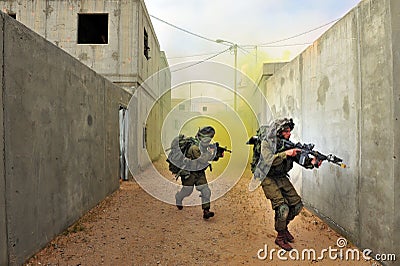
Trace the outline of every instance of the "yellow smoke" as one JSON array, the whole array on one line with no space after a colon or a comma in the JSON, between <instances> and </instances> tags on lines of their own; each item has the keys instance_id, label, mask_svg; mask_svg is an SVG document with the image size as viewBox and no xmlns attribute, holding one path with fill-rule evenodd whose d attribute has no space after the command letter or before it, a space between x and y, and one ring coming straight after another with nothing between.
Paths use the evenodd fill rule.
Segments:
<instances>
[{"instance_id":1,"label":"yellow smoke","mask_svg":"<svg viewBox=\"0 0 400 266\"><path fill-rule=\"evenodd\" d=\"M255 47L253 50L240 57L238 64L241 71L247 75L253 82L257 82L257 80L261 77L263 69L263 63L282 62L289 61L290 57L290 51L288 50L284 51L281 57L274 58L264 51L260 50L261 49Z\"/></svg>"}]
</instances>

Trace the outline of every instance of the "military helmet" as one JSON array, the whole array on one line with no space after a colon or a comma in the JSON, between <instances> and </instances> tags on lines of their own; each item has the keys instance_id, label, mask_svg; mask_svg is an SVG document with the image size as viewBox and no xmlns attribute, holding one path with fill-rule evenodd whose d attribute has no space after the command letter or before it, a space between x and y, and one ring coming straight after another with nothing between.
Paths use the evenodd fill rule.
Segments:
<instances>
[{"instance_id":1,"label":"military helmet","mask_svg":"<svg viewBox=\"0 0 400 266\"><path fill-rule=\"evenodd\" d=\"M271 124L271 134L272 132L274 136L280 136L283 131L287 128L290 128L290 130L293 130L295 124L294 123L292 118L281 118L274 120Z\"/></svg>"},{"instance_id":2,"label":"military helmet","mask_svg":"<svg viewBox=\"0 0 400 266\"><path fill-rule=\"evenodd\" d=\"M199 140L205 142L209 142L214 137L215 133L215 129L213 127L209 126L206 126L198 130L197 135L196 135Z\"/></svg>"}]
</instances>

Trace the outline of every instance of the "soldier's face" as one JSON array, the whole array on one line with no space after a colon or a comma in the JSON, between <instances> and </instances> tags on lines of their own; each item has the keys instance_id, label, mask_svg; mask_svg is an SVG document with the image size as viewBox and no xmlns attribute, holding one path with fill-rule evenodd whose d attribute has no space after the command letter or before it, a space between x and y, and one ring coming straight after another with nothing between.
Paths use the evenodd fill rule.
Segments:
<instances>
[{"instance_id":1,"label":"soldier's face","mask_svg":"<svg viewBox=\"0 0 400 266\"><path fill-rule=\"evenodd\" d=\"M286 128L284 129L286 130L282 131L282 135L284 139L289 140L290 136L291 136L291 132L290 128Z\"/></svg>"}]
</instances>

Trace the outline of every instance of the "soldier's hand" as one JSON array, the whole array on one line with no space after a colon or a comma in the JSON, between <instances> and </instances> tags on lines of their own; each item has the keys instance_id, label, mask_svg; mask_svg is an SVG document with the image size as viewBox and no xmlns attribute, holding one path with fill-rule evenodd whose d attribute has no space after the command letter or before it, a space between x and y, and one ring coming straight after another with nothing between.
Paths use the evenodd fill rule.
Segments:
<instances>
[{"instance_id":1,"label":"soldier's hand","mask_svg":"<svg viewBox=\"0 0 400 266\"><path fill-rule=\"evenodd\" d=\"M212 154L214 154L215 150L215 148L213 147L209 147L211 146L207 147L207 151Z\"/></svg>"},{"instance_id":2,"label":"soldier's hand","mask_svg":"<svg viewBox=\"0 0 400 266\"><path fill-rule=\"evenodd\" d=\"M322 165L322 160L317 161L317 158L315 157L313 157L312 162L311 160L312 165L318 167L316 168L320 167L321 163Z\"/></svg>"},{"instance_id":3,"label":"soldier's hand","mask_svg":"<svg viewBox=\"0 0 400 266\"><path fill-rule=\"evenodd\" d=\"M288 156L292 156L290 157L296 156L299 151L300 153L300 149L294 148L295 149L290 149L285 151L287 157Z\"/></svg>"}]
</instances>

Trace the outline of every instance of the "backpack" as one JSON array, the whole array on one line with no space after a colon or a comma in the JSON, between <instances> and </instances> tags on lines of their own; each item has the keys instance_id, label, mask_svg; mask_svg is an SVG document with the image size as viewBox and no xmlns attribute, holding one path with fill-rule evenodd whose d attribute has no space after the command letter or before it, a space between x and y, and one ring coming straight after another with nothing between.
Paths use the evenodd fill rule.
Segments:
<instances>
[{"instance_id":1,"label":"backpack","mask_svg":"<svg viewBox=\"0 0 400 266\"><path fill-rule=\"evenodd\" d=\"M245 144L252 145L253 145L253 151L252 162L250 163L252 172L253 174L255 170L261 155L261 141L266 138L266 134L268 133L269 127L270 126L263 125L256 131L256 135L251 137L247 143Z\"/></svg>"},{"instance_id":2,"label":"backpack","mask_svg":"<svg viewBox=\"0 0 400 266\"><path fill-rule=\"evenodd\" d=\"M167 161L169 165L169 171L173 174L178 178L180 173L184 167L184 159L186 156L189 149L192 145L197 144L197 140L193 137L186 137L184 136L186 135L180 134L172 140L170 148L170 151L168 155Z\"/></svg>"}]
</instances>

